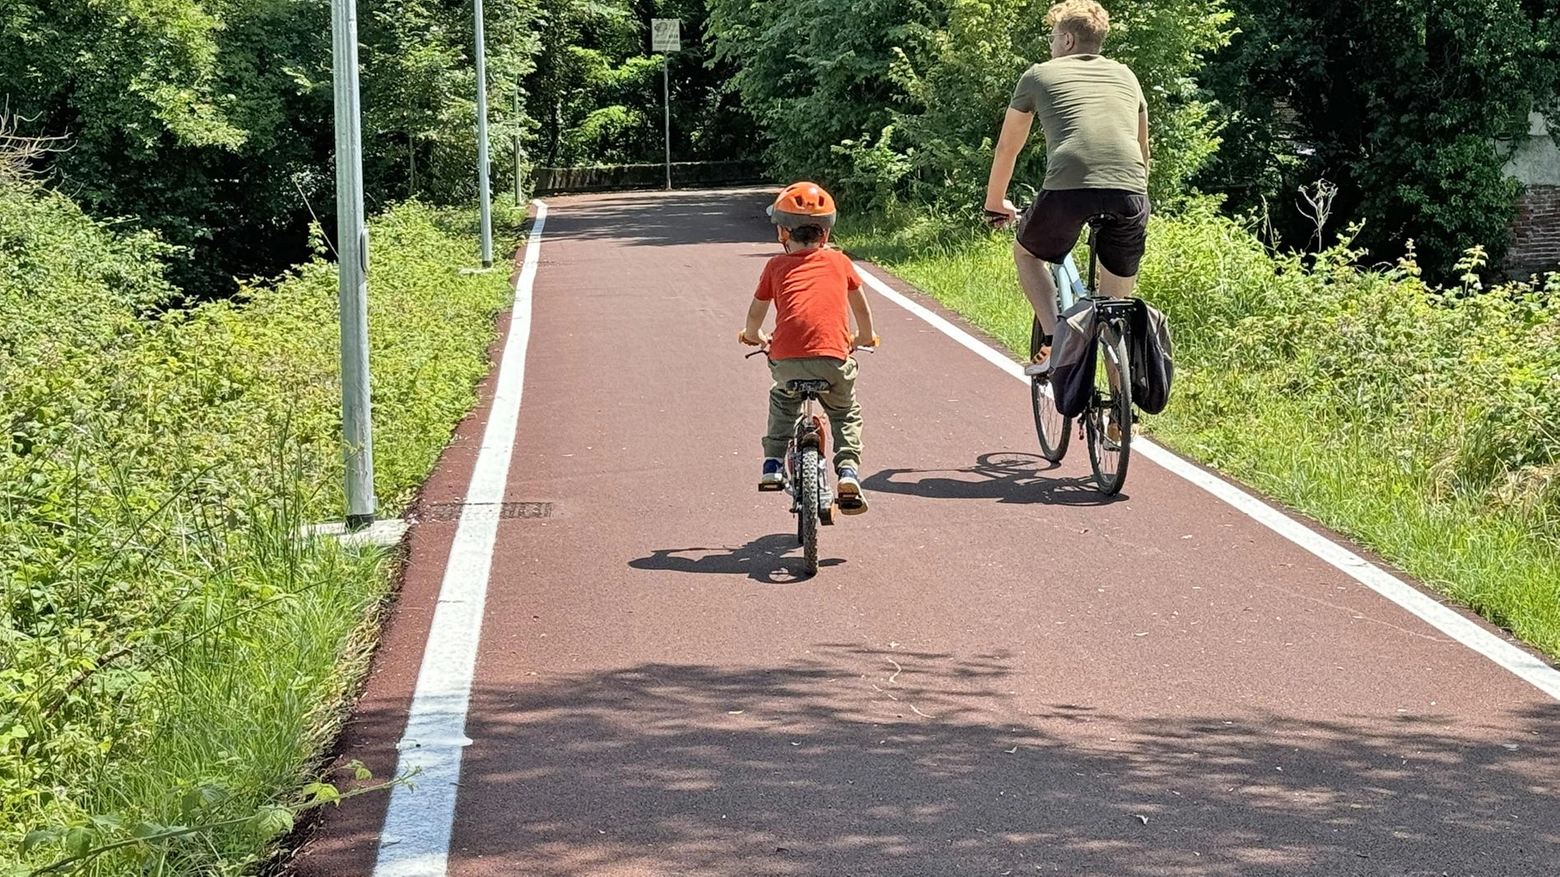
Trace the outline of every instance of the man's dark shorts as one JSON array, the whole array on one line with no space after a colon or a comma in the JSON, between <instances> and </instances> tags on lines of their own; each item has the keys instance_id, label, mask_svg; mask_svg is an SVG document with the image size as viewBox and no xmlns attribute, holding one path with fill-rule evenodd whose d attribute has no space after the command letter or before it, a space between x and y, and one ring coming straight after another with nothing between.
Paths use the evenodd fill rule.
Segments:
<instances>
[{"instance_id":1,"label":"man's dark shorts","mask_svg":"<svg viewBox=\"0 0 1560 877\"><path fill-rule=\"evenodd\" d=\"M1086 222L1092 217L1104 216L1097 238L1097 256L1106 270L1119 277L1136 277L1144 251L1150 203L1146 195L1122 190L1106 189L1078 189L1074 190L1042 190L1038 199L1020 216L1017 240L1029 253L1047 262L1059 262L1073 249Z\"/></svg>"}]
</instances>

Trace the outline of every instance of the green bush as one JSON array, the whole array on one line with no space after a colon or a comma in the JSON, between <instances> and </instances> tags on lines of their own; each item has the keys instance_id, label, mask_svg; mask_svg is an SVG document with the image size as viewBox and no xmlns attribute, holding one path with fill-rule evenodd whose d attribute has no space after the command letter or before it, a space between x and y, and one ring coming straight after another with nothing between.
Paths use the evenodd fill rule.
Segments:
<instances>
[{"instance_id":1,"label":"green bush","mask_svg":"<svg viewBox=\"0 0 1560 877\"><path fill-rule=\"evenodd\" d=\"M983 194L995 139L1016 80L1030 64L1050 58L1044 16L1052 3L1047 0L910 0L854 5L819 0L766 4L710 0L710 29L718 57L741 65L733 82L770 141L767 156L779 178L810 178L841 187L843 196L861 206L882 206L898 198L972 213ZM1116 0L1105 3L1114 24L1104 53L1130 65L1140 79L1149 108L1156 154L1150 192L1163 205L1173 204L1185 193L1187 180L1217 147L1209 107L1200 99L1195 80L1205 56L1229 39L1224 0ZM1039 186L1045 158L1037 136L1029 153L1022 158L1014 181Z\"/></svg>"},{"instance_id":2,"label":"green bush","mask_svg":"<svg viewBox=\"0 0 1560 877\"><path fill-rule=\"evenodd\" d=\"M47 155L44 163L95 217L128 217L181 249L167 261L170 276L192 297L231 295L235 277L274 273L306 258L311 206L324 215L334 192L331 3L320 0L53 0L0 3L0 113L14 114L22 133L68 137L68 148ZM467 204L476 194L475 81L471 3L439 0L361 0L359 20L365 187L371 197ZM511 102L515 82L532 69L538 19L578 0L487 0L485 7L492 143L496 150L535 122ZM509 163L495 161L496 187L505 187Z\"/></svg>"},{"instance_id":3,"label":"green bush","mask_svg":"<svg viewBox=\"0 0 1560 877\"><path fill-rule=\"evenodd\" d=\"M1213 204L1199 200L1175 217L1153 219L1139 292L1169 315L1177 351L1177 384L1170 407L1145 425L1168 445L1229 473L1350 535L1553 655L1560 655L1560 394L1560 314L1553 306L1560 274L1536 284L1478 288L1479 251L1464 257L1462 284L1444 289L1426 284L1411 257L1388 269L1365 271L1352 267L1360 255L1345 241L1314 258L1274 257L1244 226L1218 215ZM929 218L843 227L842 241L943 300L1015 351L1027 350L1031 314L1016 285L1009 237L991 236Z\"/></svg>"},{"instance_id":4,"label":"green bush","mask_svg":"<svg viewBox=\"0 0 1560 877\"><path fill-rule=\"evenodd\" d=\"M1207 67L1205 80L1229 127L1220 150L1199 181L1207 191L1227 192L1232 209L1266 211L1289 245L1303 245L1315 226L1295 208L1297 187L1325 178L1339 187L1328 232L1362 221L1361 244L1376 259L1397 259L1409 239L1417 242L1425 269L1438 283L1455 279L1455 265L1467 247L1483 245L1497 262L1508 245L1519 185L1501 173L1505 158L1495 144L1526 141L1531 111L1552 107L1560 92L1560 2L1553 0L1295 0L1278 4L1264 0L1229 0L1240 32Z\"/></svg>"},{"instance_id":5,"label":"green bush","mask_svg":"<svg viewBox=\"0 0 1560 877\"><path fill-rule=\"evenodd\" d=\"M0 449L0 765L0 861L17 860L25 829L41 825L72 826L63 848L92 842L132 825L208 823L288 800L331 735L343 695L361 671L373 613L390 584L385 553L300 537L305 524L338 516L342 503L335 269L319 258L273 283L246 286L240 299L171 313L156 308L176 294L155 268L159 247L145 236L117 237L57 196L11 188L0 193L0 418L9 438ZM477 256L464 219L406 203L374 221L370 296L377 491L390 514L405 506L472 401L508 290L504 274L462 274ZM277 823L105 856L84 873L121 874L163 857L175 871L234 873L262 854ZM38 864L63 855L59 844L27 853Z\"/></svg>"}]
</instances>

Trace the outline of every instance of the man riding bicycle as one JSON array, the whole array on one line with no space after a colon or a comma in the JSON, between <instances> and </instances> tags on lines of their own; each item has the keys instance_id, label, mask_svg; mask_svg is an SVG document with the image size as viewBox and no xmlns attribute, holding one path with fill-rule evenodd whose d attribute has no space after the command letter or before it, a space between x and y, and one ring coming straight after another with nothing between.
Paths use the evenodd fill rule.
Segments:
<instances>
[{"instance_id":1,"label":"man riding bicycle","mask_svg":"<svg viewBox=\"0 0 1560 877\"><path fill-rule=\"evenodd\" d=\"M1049 8L1051 60L1031 66L1020 78L1007 109L990 173L985 206L989 220L1003 224L1019 221L1014 253L1021 287L1040 321L1045 339L1025 374L1044 375L1049 367L1050 342L1058 320L1056 283L1042 262L1060 262L1072 249L1084 224L1094 217L1101 219L1097 242L1103 296L1124 297L1132 294L1144 249L1150 206L1147 194L1149 158L1147 109L1138 80L1128 67L1098 54L1110 27L1108 13L1094 0L1065 0ZM1035 116L1041 117L1048 165L1040 196L1021 216L1007 196L1017 157L1025 145Z\"/></svg>"}]
</instances>

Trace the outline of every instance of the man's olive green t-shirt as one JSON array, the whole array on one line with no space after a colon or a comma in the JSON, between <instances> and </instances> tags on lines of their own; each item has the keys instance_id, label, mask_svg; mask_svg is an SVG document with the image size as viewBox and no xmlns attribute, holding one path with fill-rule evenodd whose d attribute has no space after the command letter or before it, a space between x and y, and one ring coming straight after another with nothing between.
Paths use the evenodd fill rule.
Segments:
<instances>
[{"instance_id":1,"label":"man's olive green t-shirt","mask_svg":"<svg viewBox=\"0 0 1560 877\"><path fill-rule=\"evenodd\" d=\"M1047 169L1044 190L1114 189L1147 194L1147 169L1138 140L1139 114L1147 111L1137 77L1124 65L1098 55L1068 55L1031 66L1020 78L1009 105L1013 109L1038 115L1042 125L1047 153Z\"/></svg>"}]
</instances>

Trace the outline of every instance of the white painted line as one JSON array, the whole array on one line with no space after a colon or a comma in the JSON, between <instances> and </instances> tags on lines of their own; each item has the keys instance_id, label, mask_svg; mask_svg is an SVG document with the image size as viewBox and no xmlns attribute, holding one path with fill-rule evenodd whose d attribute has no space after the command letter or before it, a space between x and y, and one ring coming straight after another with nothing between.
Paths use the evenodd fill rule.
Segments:
<instances>
[{"instance_id":1,"label":"white painted line","mask_svg":"<svg viewBox=\"0 0 1560 877\"><path fill-rule=\"evenodd\" d=\"M1494 634L1355 553L1298 522L1276 508L1227 481L1217 477L1143 438L1133 441L1133 451L1199 487L1415 615L1448 636L1480 654L1560 702L1560 670ZM896 291L857 263L856 267L864 282L878 293L934 326L958 343L1027 384L1020 364L918 303Z\"/></svg>"},{"instance_id":2,"label":"white painted line","mask_svg":"<svg viewBox=\"0 0 1560 877\"><path fill-rule=\"evenodd\" d=\"M397 775L418 769L414 788L398 787L392 791L373 877L446 877L448 852L455 812L463 748L472 742L464 733L499 518L470 511L503 500L520 408L530 330L532 294L547 211L544 201L534 201L536 214L516 288L509 334L501 358L493 403L444 576L400 751Z\"/></svg>"}]
</instances>

